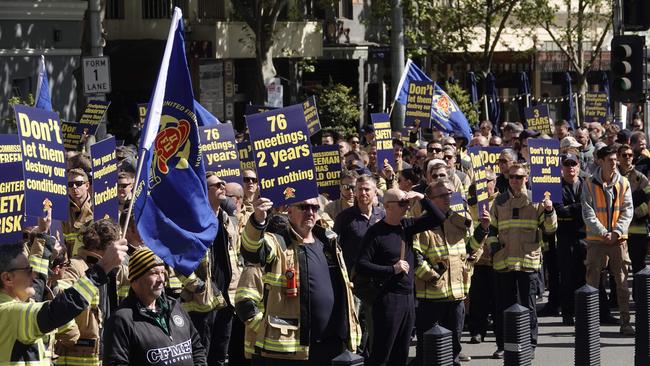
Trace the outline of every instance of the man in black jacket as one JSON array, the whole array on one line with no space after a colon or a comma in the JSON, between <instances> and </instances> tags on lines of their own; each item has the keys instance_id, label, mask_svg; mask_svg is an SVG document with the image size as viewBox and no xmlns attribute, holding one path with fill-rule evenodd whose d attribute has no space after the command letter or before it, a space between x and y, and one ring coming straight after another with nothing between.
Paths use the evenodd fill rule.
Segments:
<instances>
[{"instance_id":1,"label":"man in black jacket","mask_svg":"<svg viewBox=\"0 0 650 366\"><path fill-rule=\"evenodd\" d=\"M200 341L200 337L188 315L182 308L179 302L164 295L164 288L166 272L163 261L147 248L140 248L132 255L129 262L129 277L131 288L129 294L115 314L109 319L104 338L105 342L103 364L108 366L119 365L198 366L207 364L205 350Z\"/></svg>"},{"instance_id":2,"label":"man in black jacket","mask_svg":"<svg viewBox=\"0 0 650 366\"><path fill-rule=\"evenodd\" d=\"M574 325L574 291L585 284L586 269L584 263L586 255L585 230L582 216L581 195L583 187L583 180L580 176L580 159L574 154L570 153L562 156L562 188L563 202L554 204L558 219L557 236L557 255L560 273L560 303L564 325Z\"/></svg>"}]
</instances>

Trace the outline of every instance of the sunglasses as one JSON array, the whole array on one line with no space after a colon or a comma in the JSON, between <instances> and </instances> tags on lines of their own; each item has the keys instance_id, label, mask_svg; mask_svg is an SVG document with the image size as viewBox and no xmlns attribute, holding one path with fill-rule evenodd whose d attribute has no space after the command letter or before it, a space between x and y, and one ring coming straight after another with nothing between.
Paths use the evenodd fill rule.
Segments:
<instances>
[{"instance_id":1,"label":"sunglasses","mask_svg":"<svg viewBox=\"0 0 650 366\"><path fill-rule=\"evenodd\" d=\"M620 155L624 158L631 158L635 156L632 154L622 154Z\"/></svg>"},{"instance_id":2,"label":"sunglasses","mask_svg":"<svg viewBox=\"0 0 650 366\"><path fill-rule=\"evenodd\" d=\"M342 187L341 188L345 190L353 190L355 189L355 185L351 184L344 184L340 186Z\"/></svg>"},{"instance_id":3,"label":"sunglasses","mask_svg":"<svg viewBox=\"0 0 650 366\"><path fill-rule=\"evenodd\" d=\"M217 189L221 189L225 188L225 182L219 182L212 184L208 185L208 188L216 187Z\"/></svg>"},{"instance_id":4,"label":"sunglasses","mask_svg":"<svg viewBox=\"0 0 650 366\"><path fill-rule=\"evenodd\" d=\"M244 182L247 183L256 183L258 182L257 178L253 177L243 177Z\"/></svg>"},{"instance_id":5,"label":"sunglasses","mask_svg":"<svg viewBox=\"0 0 650 366\"><path fill-rule=\"evenodd\" d=\"M572 161L566 161L568 162L564 162L561 164L565 167L574 167L578 165L578 164Z\"/></svg>"},{"instance_id":6,"label":"sunglasses","mask_svg":"<svg viewBox=\"0 0 650 366\"><path fill-rule=\"evenodd\" d=\"M351 140L351 144L358 144L361 142L357 140L353 140L352 142Z\"/></svg>"},{"instance_id":7,"label":"sunglasses","mask_svg":"<svg viewBox=\"0 0 650 366\"><path fill-rule=\"evenodd\" d=\"M432 174L430 175L431 179L445 178L448 176L445 174Z\"/></svg>"},{"instance_id":8,"label":"sunglasses","mask_svg":"<svg viewBox=\"0 0 650 366\"><path fill-rule=\"evenodd\" d=\"M524 179L527 176L523 175L511 175L510 174L509 179L520 180Z\"/></svg>"},{"instance_id":9,"label":"sunglasses","mask_svg":"<svg viewBox=\"0 0 650 366\"><path fill-rule=\"evenodd\" d=\"M454 156L452 155L446 155L442 158L444 158L444 160L450 160L454 158Z\"/></svg>"},{"instance_id":10,"label":"sunglasses","mask_svg":"<svg viewBox=\"0 0 650 366\"><path fill-rule=\"evenodd\" d=\"M129 187L130 185L131 187L131 183L127 183L125 184L118 184L118 188L121 189L125 189Z\"/></svg>"},{"instance_id":11,"label":"sunglasses","mask_svg":"<svg viewBox=\"0 0 650 366\"><path fill-rule=\"evenodd\" d=\"M71 181L73 182L68 182L67 184L69 188L74 188L72 187L78 188L85 184L87 182L85 181Z\"/></svg>"},{"instance_id":12,"label":"sunglasses","mask_svg":"<svg viewBox=\"0 0 650 366\"><path fill-rule=\"evenodd\" d=\"M428 148L427 151L429 153L438 153L442 152L442 149L436 148Z\"/></svg>"},{"instance_id":13,"label":"sunglasses","mask_svg":"<svg viewBox=\"0 0 650 366\"><path fill-rule=\"evenodd\" d=\"M299 209L304 212L309 210L315 213L317 213L320 208L321 207L317 204L312 204L302 203L304 204L300 204L292 205L295 207Z\"/></svg>"},{"instance_id":14,"label":"sunglasses","mask_svg":"<svg viewBox=\"0 0 650 366\"><path fill-rule=\"evenodd\" d=\"M20 268L16 268L8 270L7 272L14 272L18 271L22 272L26 272L26 274L30 275L33 273L33 269L31 266L27 266L27 267Z\"/></svg>"}]
</instances>

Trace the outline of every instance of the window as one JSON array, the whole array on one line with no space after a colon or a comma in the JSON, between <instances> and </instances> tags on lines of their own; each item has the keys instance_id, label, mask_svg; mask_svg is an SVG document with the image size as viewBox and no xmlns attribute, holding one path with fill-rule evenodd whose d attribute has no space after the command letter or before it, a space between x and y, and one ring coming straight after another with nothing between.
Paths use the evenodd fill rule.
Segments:
<instances>
[{"instance_id":1,"label":"window","mask_svg":"<svg viewBox=\"0 0 650 366\"><path fill-rule=\"evenodd\" d=\"M337 11L337 17L342 18L353 19L353 11L352 0L340 0L338 4Z\"/></svg>"},{"instance_id":2,"label":"window","mask_svg":"<svg viewBox=\"0 0 650 366\"><path fill-rule=\"evenodd\" d=\"M198 0L198 16L200 19L221 20L226 20L225 5L225 0Z\"/></svg>"},{"instance_id":3,"label":"window","mask_svg":"<svg viewBox=\"0 0 650 366\"><path fill-rule=\"evenodd\" d=\"M188 0L142 0L142 19L164 19L171 18L173 11L173 7L178 7L182 10L184 19L188 17L187 11L188 7L187 6Z\"/></svg>"},{"instance_id":4,"label":"window","mask_svg":"<svg viewBox=\"0 0 650 366\"><path fill-rule=\"evenodd\" d=\"M124 12L124 0L107 0L106 5L106 16L105 14L106 19L125 19Z\"/></svg>"}]
</instances>

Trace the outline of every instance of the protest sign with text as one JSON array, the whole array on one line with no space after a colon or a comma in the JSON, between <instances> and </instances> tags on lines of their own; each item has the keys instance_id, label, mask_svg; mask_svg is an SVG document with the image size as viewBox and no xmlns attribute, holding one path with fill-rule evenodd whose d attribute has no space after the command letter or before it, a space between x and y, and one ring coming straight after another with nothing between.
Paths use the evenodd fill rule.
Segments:
<instances>
[{"instance_id":1,"label":"protest sign with text","mask_svg":"<svg viewBox=\"0 0 650 366\"><path fill-rule=\"evenodd\" d=\"M533 202L541 202L544 198L548 198L552 201L558 203L562 202L561 170L560 163L560 142L556 139L528 139L528 145L530 160L530 177Z\"/></svg>"},{"instance_id":2,"label":"protest sign with text","mask_svg":"<svg viewBox=\"0 0 650 366\"><path fill-rule=\"evenodd\" d=\"M499 157L501 153L505 148L496 146L490 146L486 147L481 147L479 152L484 169L488 169L492 170L496 174L500 173L498 162Z\"/></svg>"},{"instance_id":3,"label":"protest sign with text","mask_svg":"<svg viewBox=\"0 0 650 366\"><path fill-rule=\"evenodd\" d=\"M334 145L325 145L315 146L313 149L313 156L317 178L319 194L322 194L330 200L337 200L340 196L340 188L341 162L338 143Z\"/></svg>"},{"instance_id":4,"label":"protest sign with text","mask_svg":"<svg viewBox=\"0 0 650 366\"><path fill-rule=\"evenodd\" d=\"M247 104L245 107L245 113L244 111L245 116L264 112L277 109L278 108L267 106L255 105Z\"/></svg>"},{"instance_id":5,"label":"protest sign with text","mask_svg":"<svg viewBox=\"0 0 650 366\"><path fill-rule=\"evenodd\" d=\"M255 171L255 162L253 158L252 147L250 141L246 140L236 144L239 158L240 162L241 170L250 169Z\"/></svg>"},{"instance_id":6,"label":"protest sign with text","mask_svg":"<svg viewBox=\"0 0 650 366\"><path fill-rule=\"evenodd\" d=\"M468 151L474 173L476 191L477 211L480 214L483 210L483 208L488 209L489 197L487 190L487 182L485 166L482 160L479 147L475 146L469 148Z\"/></svg>"},{"instance_id":7,"label":"protest sign with text","mask_svg":"<svg viewBox=\"0 0 650 366\"><path fill-rule=\"evenodd\" d=\"M311 135L313 135L321 130L321 127L318 112L317 110L315 96L310 96L303 104L304 111L306 123Z\"/></svg>"},{"instance_id":8,"label":"protest sign with text","mask_svg":"<svg viewBox=\"0 0 650 366\"><path fill-rule=\"evenodd\" d=\"M21 162L22 159L19 136L17 135L0 135L0 164L10 163L17 162Z\"/></svg>"},{"instance_id":9,"label":"protest sign with text","mask_svg":"<svg viewBox=\"0 0 650 366\"><path fill-rule=\"evenodd\" d=\"M118 172L117 172L116 147L115 137L111 137L94 144L90 147L92 164L92 177L93 217L95 221L106 218L111 218L114 222L118 222L118 213L119 207L117 185Z\"/></svg>"},{"instance_id":10,"label":"protest sign with text","mask_svg":"<svg viewBox=\"0 0 650 366\"><path fill-rule=\"evenodd\" d=\"M607 93L603 92L597 92L593 93L585 93L585 103L584 122L596 122L603 123L606 121L608 112L608 97Z\"/></svg>"},{"instance_id":11,"label":"protest sign with text","mask_svg":"<svg viewBox=\"0 0 650 366\"><path fill-rule=\"evenodd\" d=\"M534 130L543 134L552 135L552 128L549 115L549 110L547 105L540 105L532 107L526 108L524 111L526 124L527 128Z\"/></svg>"},{"instance_id":12,"label":"protest sign with text","mask_svg":"<svg viewBox=\"0 0 650 366\"><path fill-rule=\"evenodd\" d=\"M23 168L25 187L25 215L41 217L44 209L52 207L52 218L64 221L68 219L68 209L69 201L67 193L66 160L61 135L59 118L56 113L20 105L14 105L15 116L19 129L23 162Z\"/></svg>"},{"instance_id":13,"label":"protest sign with text","mask_svg":"<svg viewBox=\"0 0 650 366\"><path fill-rule=\"evenodd\" d=\"M395 163L394 152L392 142L392 134L390 120L388 114L382 113L371 113L371 120L375 130L376 152L376 160L378 171L382 171L385 165L387 164L394 167Z\"/></svg>"},{"instance_id":14,"label":"protest sign with text","mask_svg":"<svg viewBox=\"0 0 650 366\"><path fill-rule=\"evenodd\" d=\"M452 192L451 194L450 201L450 205L449 207L452 211L457 213L461 215L467 215L469 214L467 208L467 203L460 192Z\"/></svg>"},{"instance_id":15,"label":"protest sign with text","mask_svg":"<svg viewBox=\"0 0 650 366\"><path fill-rule=\"evenodd\" d=\"M246 116L260 188L260 195L273 201L275 206L293 203L318 196L318 190L308 129L305 120L303 105L299 104L283 108Z\"/></svg>"},{"instance_id":16,"label":"protest sign with text","mask_svg":"<svg viewBox=\"0 0 650 366\"><path fill-rule=\"evenodd\" d=\"M0 175L0 243L14 243L22 239L22 228L24 205L24 184L22 166L20 162L10 162L0 164L0 168L3 172Z\"/></svg>"},{"instance_id":17,"label":"protest sign with text","mask_svg":"<svg viewBox=\"0 0 650 366\"><path fill-rule=\"evenodd\" d=\"M432 109L433 97L435 93L434 83L429 81L411 81L409 85L409 91L406 105L404 122L405 126L426 127L430 127Z\"/></svg>"},{"instance_id":18,"label":"protest sign with text","mask_svg":"<svg viewBox=\"0 0 650 366\"><path fill-rule=\"evenodd\" d=\"M224 123L209 127L199 127L199 136L201 143L201 151L203 155L205 167L206 171L210 171L215 172L217 177L227 182L233 182L243 184L240 161L232 125L228 123Z\"/></svg>"}]
</instances>

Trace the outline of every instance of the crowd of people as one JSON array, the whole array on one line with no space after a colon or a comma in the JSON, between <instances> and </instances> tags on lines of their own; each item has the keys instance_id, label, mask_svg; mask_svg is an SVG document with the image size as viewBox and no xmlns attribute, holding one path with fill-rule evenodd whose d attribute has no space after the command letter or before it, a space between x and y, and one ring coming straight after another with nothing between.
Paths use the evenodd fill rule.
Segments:
<instances>
[{"instance_id":1,"label":"crowd of people","mask_svg":"<svg viewBox=\"0 0 650 366\"><path fill-rule=\"evenodd\" d=\"M495 127L487 120L478 125L471 141L435 132L406 141L397 132L393 141L395 165L379 164L372 125L351 136L322 133L322 144L338 144L342 163L339 199L321 196L280 207L261 195L255 170L242 170L243 185L222 180L217 172L206 172L207 197L219 224L218 234L195 271L187 277L172 270L143 242L133 218L126 218L134 186L136 156L134 147L117 147L120 222L93 219L89 157L83 152L68 152L69 221L63 224L64 238L50 235L51 217L46 213L35 227L25 228L22 242L0 244L0 325L6 329L0 336L0 363L4 365L46 364L73 365L328 365L345 350L363 355L368 365L407 365L411 343L416 342L415 365L422 365L424 333L437 324L452 331L454 365L472 360L463 351L463 343L480 344L492 330L496 338L494 358L504 357L503 310L516 303L529 309L533 356L537 341L537 316L561 316L565 326L574 325L574 291L586 283L600 289L600 323L619 324L621 335L635 335L630 317L628 275L644 268L648 244L650 154L641 120L635 118L626 130L613 123L586 123L572 130L566 120L553 123L553 136L543 135L512 121ZM562 200L534 202L530 193L528 139L551 138L560 140ZM466 147L502 146L497 171L485 171L489 204L479 212L476 194L476 176ZM457 191L463 198L463 210L451 209L451 197ZM548 302L539 313L535 306L548 288ZM620 320L611 315L611 307L618 306ZM469 330L469 340L462 342L463 330Z\"/></svg>"}]
</instances>

